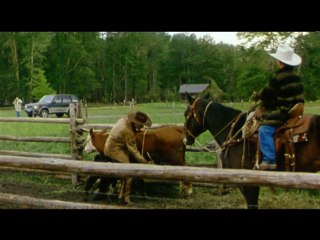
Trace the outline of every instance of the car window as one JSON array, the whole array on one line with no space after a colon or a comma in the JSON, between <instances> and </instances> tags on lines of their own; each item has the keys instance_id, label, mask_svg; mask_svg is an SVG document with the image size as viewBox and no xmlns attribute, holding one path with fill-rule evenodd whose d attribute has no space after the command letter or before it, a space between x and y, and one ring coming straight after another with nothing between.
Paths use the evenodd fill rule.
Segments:
<instances>
[{"instance_id":1,"label":"car window","mask_svg":"<svg viewBox=\"0 0 320 240\"><path fill-rule=\"evenodd\" d=\"M61 96L55 96L53 100L53 102L57 103L61 103L62 99L61 101Z\"/></svg>"},{"instance_id":2,"label":"car window","mask_svg":"<svg viewBox=\"0 0 320 240\"><path fill-rule=\"evenodd\" d=\"M74 102L78 102L78 98L77 97L72 95L71 98L73 103Z\"/></svg>"},{"instance_id":3,"label":"car window","mask_svg":"<svg viewBox=\"0 0 320 240\"><path fill-rule=\"evenodd\" d=\"M42 97L39 101L41 103L48 103L52 102L52 100L54 96L50 95L46 95Z\"/></svg>"},{"instance_id":4,"label":"car window","mask_svg":"<svg viewBox=\"0 0 320 240\"><path fill-rule=\"evenodd\" d=\"M65 103L70 103L71 101L71 100L70 96L63 96L62 100L64 104Z\"/></svg>"}]
</instances>

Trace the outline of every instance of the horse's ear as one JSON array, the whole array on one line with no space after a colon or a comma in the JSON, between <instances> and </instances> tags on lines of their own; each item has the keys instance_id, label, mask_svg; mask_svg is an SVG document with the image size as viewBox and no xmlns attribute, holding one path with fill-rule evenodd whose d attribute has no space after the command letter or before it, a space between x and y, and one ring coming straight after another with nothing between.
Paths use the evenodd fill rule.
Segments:
<instances>
[{"instance_id":1,"label":"horse's ear","mask_svg":"<svg viewBox=\"0 0 320 240\"><path fill-rule=\"evenodd\" d=\"M188 92L185 92L185 93L190 105L193 103L194 99Z\"/></svg>"},{"instance_id":2,"label":"horse's ear","mask_svg":"<svg viewBox=\"0 0 320 240\"><path fill-rule=\"evenodd\" d=\"M92 129L91 127L89 133L90 131L90 135L92 135L93 131L93 127Z\"/></svg>"}]
</instances>

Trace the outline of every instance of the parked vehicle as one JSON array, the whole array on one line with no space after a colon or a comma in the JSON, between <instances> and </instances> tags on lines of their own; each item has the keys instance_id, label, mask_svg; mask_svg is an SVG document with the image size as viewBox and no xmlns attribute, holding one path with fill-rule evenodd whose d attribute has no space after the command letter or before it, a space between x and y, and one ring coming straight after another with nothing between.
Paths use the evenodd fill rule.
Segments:
<instances>
[{"instance_id":1,"label":"parked vehicle","mask_svg":"<svg viewBox=\"0 0 320 240\"><path fill-rule=\"evenodd\" d=\"M29 103L25 105L25 112L27 113L28 117L36 116L40 116L41 117L46 118L51 114L56 114L56 116L60 118L64 116L66 113L69 117L69 107L70 103L77 103L78 101L78 97L74 95L68 94L57 94L55 95L46 95L41 98L37 103Z\"/></svg>"}]
</instances>

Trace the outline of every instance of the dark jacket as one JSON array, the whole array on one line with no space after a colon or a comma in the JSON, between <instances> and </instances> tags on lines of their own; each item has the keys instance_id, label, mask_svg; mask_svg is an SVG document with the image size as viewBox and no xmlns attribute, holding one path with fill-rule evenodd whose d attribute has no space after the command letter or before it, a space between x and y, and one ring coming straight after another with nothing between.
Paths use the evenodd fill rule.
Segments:
<instances>
[{"instance_id":1,"label":"dark jacket","mask_svg":"<svg viewBox=\"0 0 320 240\"><path fill-rule=\"evenodd\" d=\"M279 126L288 120L288 112L295 104L300 103L304 103L303 88L300 78L293 70L293 67L287 66L285 68L278 70L270 80L268 84L261 90L258 97L262 100L262 104L265 109L265 118L262 124Z\"/></svg>"}]
</instances>

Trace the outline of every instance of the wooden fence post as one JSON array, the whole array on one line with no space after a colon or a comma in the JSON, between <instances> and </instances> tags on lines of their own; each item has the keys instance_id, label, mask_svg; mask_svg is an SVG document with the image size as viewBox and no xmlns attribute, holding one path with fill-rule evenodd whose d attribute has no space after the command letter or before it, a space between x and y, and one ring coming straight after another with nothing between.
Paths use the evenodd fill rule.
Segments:
<instances>
[{"instance_id":1,"label":"wooden fence post","mask_svg":"<svg viewBox=\"0 0 320 240\"><path fill-rule=\"evenodd\" d=\"M76 104L72 103L70 103L70 108L69 112L70 116L70 130L71 154L71 159L73 160L77 160L77 143L76 125ZM72 184L77 184L79 180L79 176L76 174L72 174L71 178L72 180Z\"/></svg>"},{"instance_id":2,"label":"wooden fence post","mask_svg":"<svg viewBox=\"0 0 320 240\"><path fill-rule=\"evenodd\" d=\"M86 121L83 116L83 103L81 100L80 102L76 104L76 115L77 119L81 119L85 120L81 123L77 122L77 121L75 122L76 126L75 125L76 137L76 150L75 148L76 155L76 159L79 160L83 160L83 148L84 148L82 144L83 140L83 131L81 131L81 127L77 126L79 125L83 125Z\"/></svg>"},{"instance_id":3,"label":"wooden fence post","mask_svg":"<svg viewBox=\"0 0 320 240\"><path fill-rule=\"evenodd\" d=\"M82 160L83 158L83 146L82 144L83 140L82 136L84 131L80 131L81 127L78 127L79 124L83 125L86 121L83 117L83 103L84 102L80 101L76 104L72 103L70 105L70 130L71 150L71 159L76 160ZM72 174L72 183L74 184L78 184L79 180L79 176L76 174ZM83 119L82 123L78 123L75 119Z\"/></svg>"}]
</instances>

